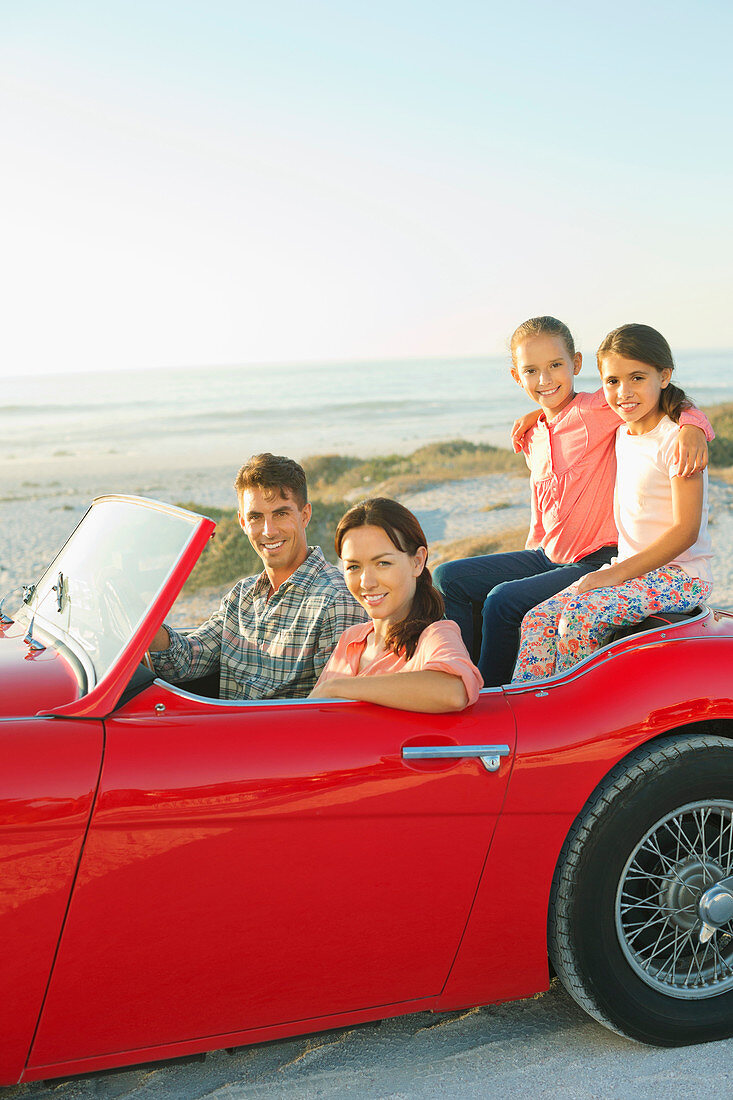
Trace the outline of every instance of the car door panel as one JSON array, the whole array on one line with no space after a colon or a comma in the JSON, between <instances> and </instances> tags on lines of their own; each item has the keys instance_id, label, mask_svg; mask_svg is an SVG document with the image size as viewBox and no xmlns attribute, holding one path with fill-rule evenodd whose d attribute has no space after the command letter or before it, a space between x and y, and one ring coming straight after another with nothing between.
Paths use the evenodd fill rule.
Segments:
<instances>
[{"instance_id":1,"label":"car door panel","mask_svg":"<svg viewBox=\"0 0 733 1100\"><path fill-rule=\"evenodd\" d=\"M108 720L105 766L80 873L32 1059L33 1065L186 1039L272 1025L439 994L446 979L468 917L511 769L511 756L492 774L477 759L404 762L400 755L404 744L514 744L514 719L501 693L485 693L474 707L459 715L421 715L354 703L209 704L155 685Z\"/></svg>"}]
</instances>

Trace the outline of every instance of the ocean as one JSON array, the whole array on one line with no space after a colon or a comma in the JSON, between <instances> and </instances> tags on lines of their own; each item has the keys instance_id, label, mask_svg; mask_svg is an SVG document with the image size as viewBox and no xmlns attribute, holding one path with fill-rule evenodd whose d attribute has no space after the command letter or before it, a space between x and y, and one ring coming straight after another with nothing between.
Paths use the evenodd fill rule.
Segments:
<instances>
[{"instance_id":1,"label":"ocean","mask_svg":"<svg viewBox=\"0 0 733 1100\"><path fill-rule=\"evenodd\" d=\"M507 357L495 357L175 369L50 375L0 381L0 460L45 460L72 455L89 460L114 455L148 461L195 461L208 466L267 450L299 458L326 453L361 455L411 451L428 442L457 438L506 446L511 422L531 406L510 375ZM700 406L733 399L733 351L688 352L678 356L676 379ZM595 390L599 383L593 359L588 360L577 380L578 389Z\"/></svg>"}]
</instances>

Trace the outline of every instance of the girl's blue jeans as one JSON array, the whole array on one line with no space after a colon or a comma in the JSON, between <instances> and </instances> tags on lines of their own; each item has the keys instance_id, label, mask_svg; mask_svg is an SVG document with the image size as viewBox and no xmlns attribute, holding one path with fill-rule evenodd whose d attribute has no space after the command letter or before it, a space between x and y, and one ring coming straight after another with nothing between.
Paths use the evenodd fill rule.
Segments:
<instances>
[{"instance_id":1,"label":"girl's blue jeans","mask_svg":"<svg viewBox=\"0 0 733 1100\"><path fill-rule=\"evenodd\" d=\"M510 683L519 645L521 622L527 611L559 592L584 575L608 563L617 552L617 546L605 546L572 564L559 564L554 562L540 549L489 555L442 563L433 572L434 583L444 597L446 618L455 620L458 624L468 651L474 656L478 643L474 628L474 609L481 608L482 632L478 665L487 687Z\"/></svg>"}]
</instances>

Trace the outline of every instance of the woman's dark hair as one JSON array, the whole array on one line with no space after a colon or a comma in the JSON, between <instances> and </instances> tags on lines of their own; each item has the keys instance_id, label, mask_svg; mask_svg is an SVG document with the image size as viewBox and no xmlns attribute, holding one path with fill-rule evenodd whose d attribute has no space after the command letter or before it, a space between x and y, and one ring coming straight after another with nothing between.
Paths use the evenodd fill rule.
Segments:
<instances>
[{"instance_id":1,"label":"woman's dark hair","mask_svg":"<svg viewBox=\"0 0 733 1100\"><path fill-rule=\"evenodd\" d=\"M513 364L518 346L526 339L542 335L559 337L565 344L569 357L573 358L575 354L575 347L572 335L567 325L552 316L547 315L531 318L521 324L513 333L510 342L510 348Z\"/></svg>"},{"instance_id":2,"label":"woman's dark hair","mask_svg":"<svg viewBox=\"0 0 733 1100\"><path fill-rule=\"evenodd\" d=\"M340 558L344 538L350 530L365 526L380 527L399 551L414 556L420 546L427 548L426 537L416 517L404 506L389 498L378 497L364 500L348 510L338 523L335 538L335 550ZM434 588L431 575L426 564L416 581L416 590L407 618L389 628L386 641L387 647L396 653L404 652L407 661L414 655L420 635L427 626L443 618L444 614L444 604L441 594Z\"/></svg>"},{"instance_id":3,"label":"woman's dark hair","mask_svg":"<svg viewBox=\"0 0 733 1100\"><path fill-rule=\"evenodd\" d=\"M606 336L598 349L597 358L599 373L601 369L602 361L608 355L613 354L651 366L661 372L666 369L674 371L674 362L671 350L665 338L655 329L644 324L632 323L616 328ZM679 422L680 413L692 404L683 390L670 382L660 393L660 409L675 422Z\"/></svg>"}]
</instances>

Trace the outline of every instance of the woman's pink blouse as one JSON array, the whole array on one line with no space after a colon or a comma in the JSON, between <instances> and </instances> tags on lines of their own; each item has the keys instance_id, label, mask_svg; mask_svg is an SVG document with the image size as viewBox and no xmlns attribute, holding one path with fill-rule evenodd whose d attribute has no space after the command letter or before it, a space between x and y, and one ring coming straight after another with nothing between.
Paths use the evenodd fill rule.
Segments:
<instances>
[{"instance_id":1,"label":"woman's pink blouse","mask_svg":"<svg viewBox=\"0 0 733 1100\"><path fill-rule=\"evenodd\" d=\"M420 636L416 651L410 660L391 651L386 651L360 671L359 664L367 639L374 629L371 621L348 628L341 635L319 679L318 684L337 677L431 670L444 672L461 678L466 690L469 705L475 702L483 685L481 674L471 661L456 623L450 620L441 620L426 627Z\"/></svg>"}]
</instances>

